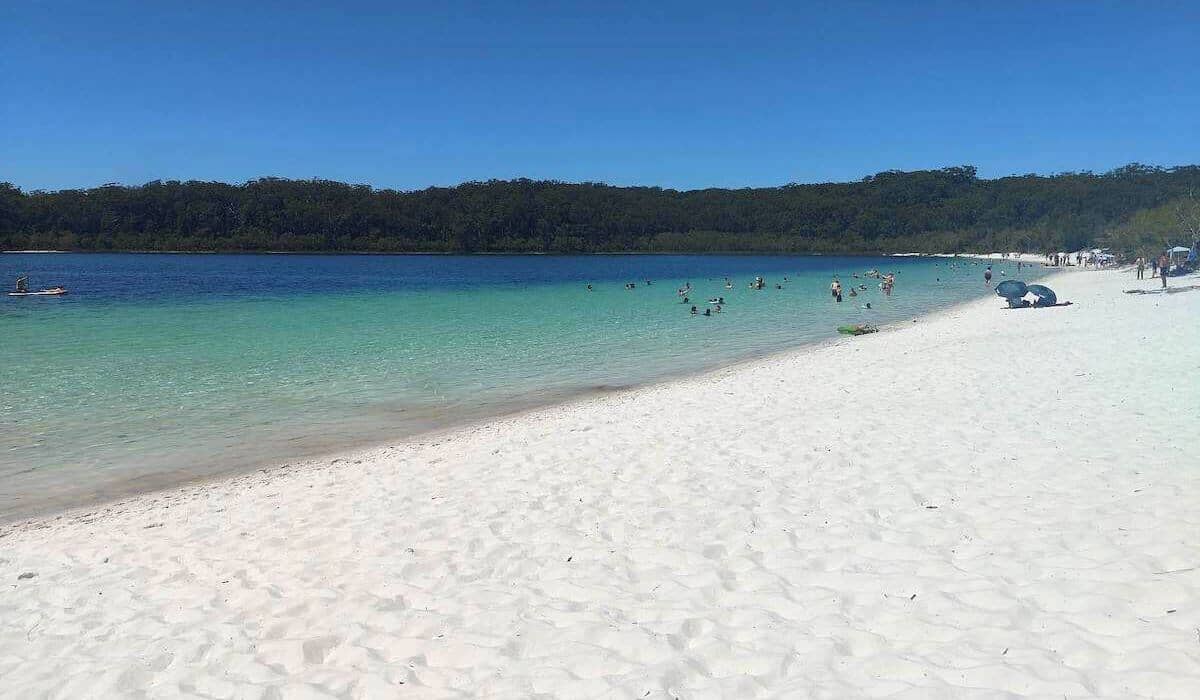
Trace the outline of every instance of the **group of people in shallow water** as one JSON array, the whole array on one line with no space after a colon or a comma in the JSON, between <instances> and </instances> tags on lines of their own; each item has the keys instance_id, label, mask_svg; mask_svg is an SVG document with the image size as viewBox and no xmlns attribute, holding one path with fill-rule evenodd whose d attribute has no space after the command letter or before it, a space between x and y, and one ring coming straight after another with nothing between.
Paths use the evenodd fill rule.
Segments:
<instances>
[{"instance_id":1,"label":"group of people in shallow water","mask_svg":"<svg viewBox=\"0 0 1200 700\"><path fill-rule=\"evenodd\" d=\"M879 288L889 297L895 287L895 278L894 273L880 274L876 269L865 273L867 277L872 277L880 280ZM834 278L830 286L831 295L835 302L843 302L843 287L839 278ZM853 297L859 296L859 292L867 291L867 286L861 282L857 286L851 285L848 292L848 296ZM860 279L859 274L852 274L853 279ZM863 308L868 309L872 308L869 302Z\"/></svg>"},{"instance_id":2,"label":"group of people in shallow water","mask_svg":"<svg viewBox=\"0 0 1200 700\"><path fill-rule=\"evenodd\" d=\"M692 303L691 295L693 288L689 281L676 290L681 303L689 306L691 316L711 316L722 311L726 303L725 297L719 296L707 299L708 306L702 312L699 306ZM835 302L842 302L844 291L851 297L857 297L868 289L865 283L852 284L845 290L839 278L834 278L830 286L831 295ZM890 297L895 285L895 272L882 273L877 270L866 271L862 276L879 280L879 288ZM763 290L768 286L764 277L756 276L748 287L753 290ZM724 277L724 289L733 289L733 283L729 277ZM784 287L783 283L789 282L789 278L784 276L781 283L775 283L775 288L781 291ZM626 290L636 289L637 285L633 282L628 282L624 284ZM871 310L873 305L867 301L861 308ZM588 292L593 291L593 284L586 284ZM852 274L853 279L860 279L860 274ZM647 279L643 283L648 286L653 283Z\"/></svg>"}]
</instances>

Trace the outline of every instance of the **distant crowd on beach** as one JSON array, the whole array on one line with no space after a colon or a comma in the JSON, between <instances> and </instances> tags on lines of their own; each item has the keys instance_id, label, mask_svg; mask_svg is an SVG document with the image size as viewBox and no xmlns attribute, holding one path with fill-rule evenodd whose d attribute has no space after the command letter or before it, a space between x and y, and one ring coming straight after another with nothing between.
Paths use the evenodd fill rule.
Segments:
<instances>
[{"instance_id":1,"label":"distant crowd on beach","mask_svg":"<svg viewBox=\"0 0 1200 700\"><path fill-rule=\"evenodd\" d=\"M1073 254L1069 253L1053 253L1046 255L1048 265L1055 267L1066 267L1077 266L1087 268L1100 268L1113 266L1119 263L1119 259L1105 249L1097 249L1088 251L1078 251Z\"/></svg>"},{"instance_id":2,"label":"distant crowd on beach","mask_svg":"<svg viewBox=\"0 0 1200 700\"><path fill-rule=\"evenodd\" d=\"M1145 279L1145 272L1148 267L1151 271L1151 279L1157 278L1161 280L1161 287L1167 287L1167 276L1184 274L1194 271L1198 267L1197 245L1191 247L1181 246L1170 247L1156 255L1139 255L1131 261L1104 248L1078 251L1074 253L1051 253L1046 255L1047 265L1055 267L1081 267L1085 269L1110 269L1131 264L1139 280Z\"/></svg>"}]
</instances>

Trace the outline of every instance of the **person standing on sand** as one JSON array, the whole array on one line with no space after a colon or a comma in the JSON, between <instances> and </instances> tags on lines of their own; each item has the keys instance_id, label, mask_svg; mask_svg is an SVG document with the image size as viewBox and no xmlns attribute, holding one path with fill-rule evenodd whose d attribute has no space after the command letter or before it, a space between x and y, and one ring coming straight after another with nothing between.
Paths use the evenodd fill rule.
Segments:
<instances>
[{"instance_id":1,"label":"person standing on sand","mask_svg":"<svg viewBox=\"0 0 1200 700\"><path fill-rule=\"evenodd\" d=\"M984 273L985 284L989 287L991 282L992 276L992 269L990 265L986 269Z\"/></svg>"},{"instance_id":2,"label":"person standing on sand","mask_svg":"<svg viewBox=\"0 0 1200 700\"><path fill-rule=\"evenodd\" d=\"M1170 260L1166 254L1161 254L1158 260L1158 267L1161 280L1161 285L1164 290L1167 286L1167 277L1170 267Z\"/></svg>"},{"instance_id":3,"label":"person standing on sand","mask_svg":"<svg viewBox=\"0 0 1200 700\"><path fill-rule=\"evenodd\" d=\"M1159 268L1159 258L1156 258L1151 261L1152 269L1152 279L1158 276Z\"/></svg>"},{"instance_id":4,"label":"person standing on sand","mask_svg":"<svg viewBox=\"0 0 1200 700\"><path fill-rule=\"evenodd\" d=\"M1145 257L1138 257L1135 264L1136 264L1137 279L1140 280L1144 279L1145 261Z\"/></svg>"}]
</instances>

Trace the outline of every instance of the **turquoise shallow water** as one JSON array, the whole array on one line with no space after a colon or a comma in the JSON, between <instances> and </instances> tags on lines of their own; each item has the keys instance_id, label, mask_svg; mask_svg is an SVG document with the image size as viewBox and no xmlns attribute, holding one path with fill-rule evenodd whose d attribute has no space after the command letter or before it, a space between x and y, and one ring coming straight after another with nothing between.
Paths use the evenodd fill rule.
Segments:
<instances>
[{"instance_id":1,"label":"turquoise shallow water","mask_svg":"<svg viewBox=\"0 0 1200 700\"><path fill-rule=\"evenodd\" d=\"M64 284L73 291L69 298L0 299L0 334L8 360L0 381L0 519L223 471L370 444L603 388L621 387L691 372L833 336L838 324L893 322L989 293L982 280L983 265L966 260L896 258L633 256L566 257L2 255L0 275L31 274L34 285ZM701 312L708 297L726 297L723 313L693 318L675 292L688 281ZM827 287L833 274L868 290L837 305ZM874 268L898 273L895 294L885 297L874 279L850 277ZM996 265L997 279L1016 275L1015 264ZM747 288L755 274L767 277L766 290Z\"/></svg>"}]
</instances>

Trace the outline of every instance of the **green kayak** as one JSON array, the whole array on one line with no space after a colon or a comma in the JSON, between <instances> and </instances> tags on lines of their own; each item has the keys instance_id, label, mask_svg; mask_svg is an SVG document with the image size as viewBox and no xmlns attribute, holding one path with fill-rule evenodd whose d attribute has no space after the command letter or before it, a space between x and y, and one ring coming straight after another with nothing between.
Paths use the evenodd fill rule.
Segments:
<instances>
[{"instance_id":1,"label":"green kayak","mask_svg":"<svg viewBox=\"0 0 1200 700\"><path fill-rule=\"evenodd\" d=\"M851 335L862 335L876 332L879 330L875 327L867 324L857 324L838 327L838 332L842 334Z\"/></svg>"}]
</instances>

